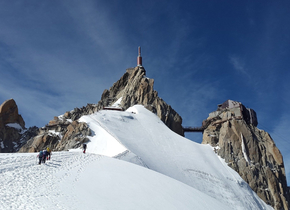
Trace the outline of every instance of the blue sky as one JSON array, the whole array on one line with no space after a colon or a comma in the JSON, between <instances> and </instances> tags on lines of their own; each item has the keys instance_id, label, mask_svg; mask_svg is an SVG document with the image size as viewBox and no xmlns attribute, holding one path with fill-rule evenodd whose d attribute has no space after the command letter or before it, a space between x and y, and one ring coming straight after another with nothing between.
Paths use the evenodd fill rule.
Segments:
<instances>
[{"instance_id":1,"label":"blue sky","mask_svg":"<svg viewBox=\"0 0 290 210\"><path fill-rule=\"evenodd\" d=\"M104 89L107 89L122 76L127 68L136 66L137 47L142 46L143 65L147 72L147 76L156 80L154 86L160 96L182 116L184 126L199 126L209 113L216 110L218 104L230 99L242 102L247 107L254 109L257 113L259 123L258 127L270 133L283 155L288 176L288 184L290 177L290 143L288 132L290 121L290 80L290 1L284 1L167 1L113 1L93 1L87 0L53 1L16 1L0 1L0 103L10 98L14 98L25 121L27 126L43 126L56 116L75 108L98 102ZM198 142L202 135L187 135Z\"/></svg>"}]
</instances>

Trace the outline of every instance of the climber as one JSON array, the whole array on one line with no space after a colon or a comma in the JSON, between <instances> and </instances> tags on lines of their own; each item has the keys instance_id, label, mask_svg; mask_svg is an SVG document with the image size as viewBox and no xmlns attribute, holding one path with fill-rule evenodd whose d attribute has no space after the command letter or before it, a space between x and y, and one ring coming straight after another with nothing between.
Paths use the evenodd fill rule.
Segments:
<instances>
[{"instance_id":1,"label":"climber","mask_svg":"<svg viewBox=\"0 0 290 210\"><path fill-rule=\"evenodd\" d=\"M47 150L43 150L43 157L42 162L45 163L47 155Z\"/></svg>"},{"instance_id":2,"label":"climber","mask_svg":"<svg viewBox=\"0 0 290 210\"><path fill-rule=\"evenodd\" d=\"M42 161L43 157L43 151L40 151L38 155L37 156L39 159L39 163L38 164L40 165Z\"/></svg>"},{"instance_id":3,"label":"climber","mask_svg":"<svg viewBox=\"0 0 290 210\"><path fill-rule=\"evenodd\" d=\"M84 142L83 147L83 153L87 152L86 151L87 146Z\"/></svg>"},{"instance_id":4,"label":"climber","mask_svg":"<svg viewBox=\"0 0 290 210\"><path fill-rule=\"evenodd\" d=\"M48 146L46 150L47 152L47 160L50 160L51 156L51 151L49 147Z\"/></svg>"}]
</instances>

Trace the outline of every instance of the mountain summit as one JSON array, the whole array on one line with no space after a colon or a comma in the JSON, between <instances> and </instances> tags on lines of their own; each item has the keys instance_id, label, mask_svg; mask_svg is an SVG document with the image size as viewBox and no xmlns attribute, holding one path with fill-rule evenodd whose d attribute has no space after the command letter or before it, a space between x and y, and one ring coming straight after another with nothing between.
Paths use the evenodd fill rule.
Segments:
<instances>
[{"instance_id":1,"label":"mountain summit","mask_svg":"<svg viewBox=\"0 0 290 210\"><path fill-rule=\"evenodd\" d=\"M170 129L179 134L184 136L182 125L182 119L176 111L159 97L157 91L153 89L154 79L147 78L145 69L141 65L136 67L127 69L125 74L121 78L120 80L115 83L110 89L103 92L101 100L98 104L98 108L100 109L103 107L110 106L119 100L118 105L124 109L126 109L134 105L139 104L143 105L149 110L156 114Z\"/></svg>"},{"instance_id":2,"label":"mountain summit","mask_svg":"<svg viewBox=\"0 0 290 210\"><path fill-rule=\"evenodd\" d=\"M210 144L216 153L213 158L209 146L205 149L184 138L184 130L182 126L182 119L174 109L160 98L153 88L154 80L146 77L146 70L141 66L127 69L124 75L108 89L104 90L100 101L96 104L90 104L81 108L76 108L56 117L32 136L18 152L37 152L49 147L54 151L65 151L78 148L84 143L88 144L88 152L105 155L134 163L166 175L191 186L218 200L223 199L219 192L211 192L210 186L203 187L209 183L204 182L204 175L212 182L219 182L218 186L225 191L230 188L229 197L223 200L224 204L228 204L235 209L243 208L248 209L253 206L258 209L263 209L264 204L259 201L252 200L247 203L238 201L234 196L238 196L234 190L243 190L247 195L242 194L246 199L255 198L248 189L247 182L260 198L276 209L288 209L289 197L282 155L268 133L257 128L258 121L255 111L247 108L239 102L229 100L218 106L218 110L210 113L208 118L202 123L203 139L202 144ZM219 157L223 158L230 167L239 173L246 182L236 180L239 186L234 187L225 180L233 173L221 172L215 165L214 169L221 173L218 177L204 164L208 161L217 161ZM146 123L152 122L144 116L151 112L161 120L154 122L156 128L161 121L172 131L160 127L160 132L152 128L146 128ZM196 185L195 181L201 178L202 185ZM186 153L196 153L200 156L190 155ZM140 104L144 108L135 108ZM147 149L153 150L149 155ZM138 111L143 114L138 115ZM210 160L205 157L210 156ZM237 204L240 208L235 208Z\"/></svg>"},{"instance_id":3,"label":"mountain summit","mask_svg":"<svg viewBox=\"0 0 290 210\"><path fill-rule=\"evenodd\" d=\"M127 69L124 75L116 82L113 85L109 90L105 89L98 104L89 104L85 107L75 109L51 120L46 126L40 129L40 133L35 137L29 140L20 150L20 152L34 152L38 151L44 147L48 146L54 150L59 151L75 148L79 147L82 143L87 141L86 136L90 135L90 129L83 123L78 122L78 120L81 116L93 113L104 109L107 110L125 110L130 107L137 104L143 105L146 108L157 115L170 129L183 136L182 119L176 111L159 97L157 92L153 88L154 80L147 78L145 69L141 66Z\"/></svg>"}]
</instances>

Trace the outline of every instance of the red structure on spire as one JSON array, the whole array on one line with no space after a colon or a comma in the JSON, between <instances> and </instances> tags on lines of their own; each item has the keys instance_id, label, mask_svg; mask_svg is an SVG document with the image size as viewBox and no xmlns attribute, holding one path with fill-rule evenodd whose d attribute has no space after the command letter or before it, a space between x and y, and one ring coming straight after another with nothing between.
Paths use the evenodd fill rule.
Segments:
<instances>
[{"instance_id":1,"label":"red structure on spire","mask_svg":"<svg viewBox=\"0 0 290 210\"><path fill-rule=\"evenodd\" d=\"M138 49L138 53L137 62L137 66L142 66L142 61L141 52L141 48L139 45Z\"/></svg>"}]
</instances>

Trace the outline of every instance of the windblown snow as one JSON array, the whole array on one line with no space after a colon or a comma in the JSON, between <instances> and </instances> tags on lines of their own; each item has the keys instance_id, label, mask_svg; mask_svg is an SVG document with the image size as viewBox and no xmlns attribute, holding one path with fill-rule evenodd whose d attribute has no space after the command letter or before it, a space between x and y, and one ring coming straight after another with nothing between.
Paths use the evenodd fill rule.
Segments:
<instances>
[{"instance_id":1,"label":"windblown snow","mask_svg":"<svg viewBox=\"0 0 290 210\"><path fill-rule=\"evenodd\" d=\"M107 210L122 209L126 210L135 209L165 210L208 209L222 210L229 209L273 209L261 200L240 177L235 171L228 167L226 163L215 154L209 145L200 145L176 134L166 127L160 119L141 105L137 105L124 112L105 110L90 115L84 116L79 120L87 123L93 132L87 145L87 153L83 154L81 149L76 149L64 152L53 152L51 160L41 165L37 165L36 153L22 154L0 154L0 183L1 187L0 194L0 209L101 209Z\"/></svg>"}]
</instances>

